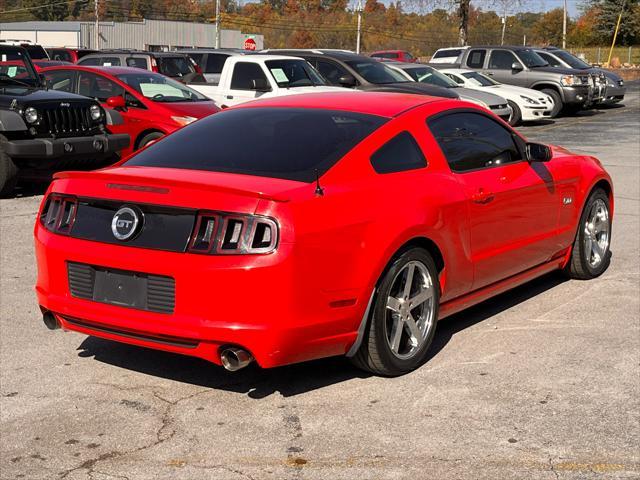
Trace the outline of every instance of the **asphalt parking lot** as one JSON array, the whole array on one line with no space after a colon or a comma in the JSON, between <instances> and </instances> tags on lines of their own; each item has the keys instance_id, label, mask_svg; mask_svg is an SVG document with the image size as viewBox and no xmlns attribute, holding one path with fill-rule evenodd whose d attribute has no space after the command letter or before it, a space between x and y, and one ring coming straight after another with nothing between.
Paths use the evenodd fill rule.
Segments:
<instances>
[{"instance_id":1,"label":"asphalt parking lot","mask_svg":"<svg viewBox=\"0 0 640 480\"><path fill-rule=\"evenodd\" d=\"M340 357L266 371L253 366L234 374L199 360L114 343L77 334L45 330L33 291L36 274L32 243L34 216L42 196L38 189L24 189L18 198L0 201L1 264L0 397L0 479L9 479L324 479L559 479L640 478L640 87L633 84L622 107L587 112L551 123L521 128L529 138L598 156L613 177L616 203L611 268L600 278L590 282L568 281L557 275L546 276L440 323L429 362L409 375L393 379L367 376Z\"/></svg>"}]
</instances>

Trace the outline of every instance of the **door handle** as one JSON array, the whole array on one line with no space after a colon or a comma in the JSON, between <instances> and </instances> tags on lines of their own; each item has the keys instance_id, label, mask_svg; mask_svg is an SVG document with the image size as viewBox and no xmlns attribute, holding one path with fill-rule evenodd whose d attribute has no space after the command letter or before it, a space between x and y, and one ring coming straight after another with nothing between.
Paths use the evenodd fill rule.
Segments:
<instances>
[{"instance_id":1,"label":"door handle","mask_svg":"<svg viewBox=\"0 0 640 480\"><path fill-rule=\"evenodd\" d=\"M228 99L232 99L235 98L231 95L227 95L226 98Z\"/></svg>"},{"instance_id":2,"label":"door handle","mask_svg":"<svg viewBox=\"0 0 640 480\"><path fill-rule=\"evenodd\" d=\"M490 76L494 76L494 73L490 71L487 71L482 73L486 74L484 75Z\"/></svg>"},{"instance_id":3,"label":"door handle","mask_svg":"<svg viewBox=\"0 0 640 480\"><path fill-rule=\"evenodd\" d=\"M474 203L481 204L487 204L494 200L495 196L492 192L488 192L481 189L476 193L471 196L471 198Z\"/></svg>"}]
</instances>

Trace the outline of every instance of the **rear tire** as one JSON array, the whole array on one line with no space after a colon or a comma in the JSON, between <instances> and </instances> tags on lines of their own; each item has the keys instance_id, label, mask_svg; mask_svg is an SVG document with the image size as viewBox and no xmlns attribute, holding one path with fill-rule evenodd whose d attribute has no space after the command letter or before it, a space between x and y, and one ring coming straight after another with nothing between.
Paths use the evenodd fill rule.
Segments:
<instances>
[{"instance_id":1,"label":"rear tire","mask_svg":"<svg viewBox=\"0 0 640 480\"><path fill-rule=\"evenodd\" d=\"M543 89L542 92L549 96L553 99L554 103L554 107L550 113L550 118L554 118L557 117L563 108L563 104L562 99L560 95L556 90L552 89Z\"/></svg>"},{"instance_id":2,"label":"rear tire","mask_svg":"<svg viewBox=\"0 0 640 480\"><path fill-rule=\"evenodd\" d=\"M143 137L141 139L138 143L136 150L144 148L146 146L152 142L156 141L164 136L164 134L160 132L152 132L150 133L149 133Z\"/></svg>"},{"instance_id":3,"label":"rear tire","mask_svg":"<svg viewBox=\"0 0 640 480\"><path fill-rule=\"evenodd\" d=\"M5 198L11 195L13 192L17 183L18 177L18 168L13 161L7 154L4 146L7 141L5 137L0 135L0 198Z\"/></svg>"},{"instance_id":4,"label":"rear tire","mask_svg":"<svg viewBox=\"0 0 640 480\"><path fill-rule=\"evenodd\" d=\"M610 202L607 193L599 187L591 193L585 205L579 221L577 234L573 244L570 259L563 271L569 278L586 280L598 277L607 269L610 263L611 254L610 250L611 232Z\"/></svg>"},{"instance_id":5,"label":"rear tire","mask_svg":"<svg viewBox=\"0 0 640 480\"><path fill-rule=\"evenodd\" d=\"M514 127L520 125L522 116L521 111L517 104L509 99L508 103L511 108L512 108L512 112L511 117L510 117L508 122L510 126Z\"/></svg>"},{"instance_id":6,"label":"rear tire","mask_svg":"<svg viewBox=\"0 0 640 480\"><path fill-rule=\"evenodd\" d=\"M397 376L410 372L422 364L435 333L438 314L440 291L437 269L433 260L428 252L420 248L412 248L399 254L385 271L378 284L370 318L360 348L351 360L354 365L361 369L383 376Z\"/></svg>"}]
</instances>

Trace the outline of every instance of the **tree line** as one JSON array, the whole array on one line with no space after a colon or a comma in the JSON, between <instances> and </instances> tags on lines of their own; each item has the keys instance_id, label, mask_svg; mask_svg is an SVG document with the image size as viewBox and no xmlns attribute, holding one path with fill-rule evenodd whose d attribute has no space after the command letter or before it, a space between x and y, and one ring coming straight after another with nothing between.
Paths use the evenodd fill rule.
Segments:
<instances>
[{"instance_id":1,"label":"tree line","mask_svg":"<svg viewBox=\"0 0 640 480\"><path fill-rule=\"evenodd\" d=\"M386 4L376 0L365 0L362 6L362 51L392 48L406 49L417 55L429 55L437 48L462 44L495 44L501 41L504 0L430 0L396 0ZM265 37L265 45L271 48L302 48L317 47L353 49L355 44L357 13L352 2L345 0L263 0L253 3L241 3L237 0L221 0L221 28L239 29L247 33L262 33ZM567 45L577 47L610 44L619 13L623 13L617 45L637 45L640 41L640 0L585 0L580 4L578 17L567 21ZM100 20L121 21L138 21L146 18L200 22L215 22L215 0L98 0ZM55 20L94 20L94 0L0 0L0 21ZM507 15L504 39L506 44L562 45L563 10L559 8L545 12L521 12ZM511 8L519 2L510 0Z\"/></svg>"}]
</instances>

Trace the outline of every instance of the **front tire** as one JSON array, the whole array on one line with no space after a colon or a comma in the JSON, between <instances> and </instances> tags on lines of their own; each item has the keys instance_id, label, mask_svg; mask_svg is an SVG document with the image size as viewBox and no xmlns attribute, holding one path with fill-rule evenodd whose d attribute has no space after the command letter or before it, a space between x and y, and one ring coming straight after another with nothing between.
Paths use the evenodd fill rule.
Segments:
<instances>
[{"instance_id":1,"label":"front tire","mask_svg":"<svg viewBox=\"0 0 640 480\"><path fill-rule=\"evenodd\" d=\"M599 187L591 193L584 207L578 227L578 231L572 247L571 256L568 263L564 269L565 274L571 278L585 280L597 277L607 269L610 263L611 220L610 213L610 202L607 193Z\"/></svg>"},{"instance_id":2,"label":"front tire","mask_svg":"<svg viewBox=\"0 0 640 480\"><path fill-rule=\"evenodd\" d=\"M151 132L143 137L138 143L137 149L135 150L141 149L154 142L158 140L164 136L164 134L160 132Z\"/></svg>"},{"instance_id":3,"label":"front tire","mask_svg":"<svg viewBox=\"0 0 640 480\"><path fill-rule=\"evenodd\" d=\"M360 348L351 360L357 367L379 375L396 376L410 372L420 366L424 360L435 333L439 307L440 289L437 270L434 261L428 252L420 248L411 248L398 255L386 270L378 284L370 319Z\"/></svg>"},{"instance_id":4,"label":"front tire","mask_svg":"<svg viewBox=\"0 0 640 480\"><path fill-rule=\"evenodd\" d=\"M512 113L510 117L508 122L510 126L514 127L520 125L522 116L521 111L517 104L509 99L508 103L512 110Z\"/></svg>"},{"instance_id":5,"label":"front tire","mask_svg":"<svg viewBox=\"0 0 640 480\"><path fill-rule=\"evenodd\" d=\"M551 97L554 102L554 106L550 113L550 118L554 118L558 116L564 106L560 94L556 90L552 89L543 89L542 92Z\"/></svg>"}]
</instances>

